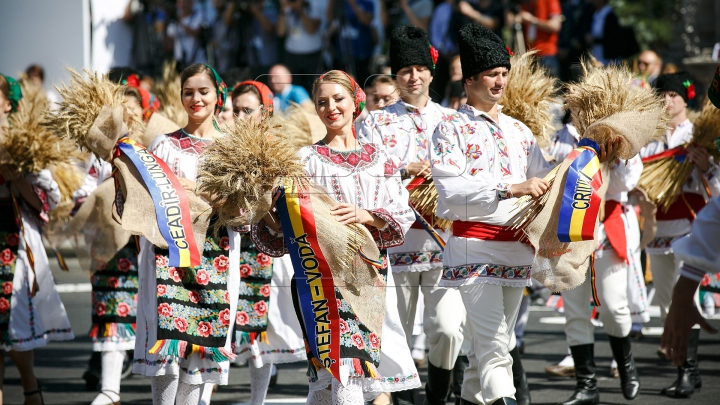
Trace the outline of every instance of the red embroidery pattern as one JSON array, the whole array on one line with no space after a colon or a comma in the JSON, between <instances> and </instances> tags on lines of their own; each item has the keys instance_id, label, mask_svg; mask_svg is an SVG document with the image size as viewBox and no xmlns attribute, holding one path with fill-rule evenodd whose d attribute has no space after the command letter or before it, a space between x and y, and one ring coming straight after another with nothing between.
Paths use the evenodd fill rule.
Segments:
<instances>
[{"instance_id":1,"label":"red embroidery pattern","mask_svg":"<svg viewBox=\"0 0 720 405\"><path fill-rule=\"evenodd\" d=\"M204 152L204 150L212 144L212 140L199 138L190 136L181 129L179 130L167 135L168 139L180 150L185 153L199 155Z\"/></svg>"},{"instance_id":2,"label":"red embroidery pattern","mask_svg":"<svg viewBox=\"0 0 720 405\"><path fill-rule=\"evenodd\" d=\"M333 164L341 167L348 171L360 171L369 166L375 163L378 157L377 148L374 144L368 143L362 144L360 149L349 151L340 151L334 150L324 144L319 142L311 146L313 151L318 155L323 162Z\"/></svg>"}]
</instances>

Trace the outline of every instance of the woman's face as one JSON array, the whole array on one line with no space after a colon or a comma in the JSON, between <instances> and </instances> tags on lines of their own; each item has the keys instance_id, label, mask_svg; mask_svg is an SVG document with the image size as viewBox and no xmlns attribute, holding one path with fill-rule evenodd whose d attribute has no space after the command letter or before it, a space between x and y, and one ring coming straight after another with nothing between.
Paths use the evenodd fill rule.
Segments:
<instances>
[{"instance_id":1,"label":"woman's face","mask_svg":"<svg viewBox=\"0 0 720 405\"><path fill-rule=\"evenodd\" d=\"M136 97L129 95L125 95L124 98L126 106L128 107L135 117L139 119L139 120L143 120L143 110L141 105L138 101Z\"/></svg>"},{"instance_id":2,"label":"woman's face","mask_svg":"<svg viewBox=\"0 0 720 405\"><path fill-rule=\"evenodd\" d=\"M257 96L251 92L247 92L235 97L232 102L233 112L239 119L244 119L253 118L259 121L262 117L262 111L260 101Z\"/></svg>"},{"instance_id":3,"label":"woman's face","mask_svg":"<svg viewBox=\"0 0 720 405\"><path fill-rule=\"evenodd\" d=\"M217 102L217 93L213 81L209 78L207 74L201 73L187 79L183 85L182 94L182 103L187 113L190 120L197 122L201 122L212 116Z\"/></svg>"},{"instance_id":4,"label":"woman's face","mask_svg":"<svg viewBox=\"0 0 720 405\"><path fill-rule=\"evenodd\" d=\"M397 89L393 84L385 83L378 83L372 88L370 96L368 99L368 107L369 111L372 111L384 108L394 103L397 98Z\"/></svg>"},{"instance_id":5,"label":"woman's face","mask_svg":"<svg viewBox=\"0 0 720 405\"><path fill-rule=\"evenodd\" d=\"M352 125L353 115L355 108L354 100L345 88L339 84L333 83L323 83L318 87L315 102L317 114L325 126L329 129L339 130L348 125Z\"/></svg>"},{"instance_id":6,"label":"woman's face","mask_svg":"<svg viewBox=\"0 0 720 405\"><path fill-rule=\"evenodd\" d=\"M230 125L233 121L234 117L233 116L233 111L232 107L229 103L225 103L225 104L220 112L217 117L218 123L221 125Z\"/></svg>"}]
</instances>

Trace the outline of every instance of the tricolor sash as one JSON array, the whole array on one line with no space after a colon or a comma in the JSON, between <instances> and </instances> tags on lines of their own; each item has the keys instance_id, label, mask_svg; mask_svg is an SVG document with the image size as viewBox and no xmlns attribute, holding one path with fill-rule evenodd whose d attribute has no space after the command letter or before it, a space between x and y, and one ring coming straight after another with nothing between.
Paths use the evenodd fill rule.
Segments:
<instances>
[{"instance_id":1,"label":"tricolor sash","mask_svg":"<svg viewBox=\"0 0 720 405\"><path fill-rule=\"evenodd\" d=\"M309 349L315 359L339 381L341 381L340 370L341 361L340 352L340 319L331 269L320 247L310 195L299 190L290 192L281 187L280 196L276 204L282 227L287 248L293 265L299 302Z\"/></svg>"},{"instance_id":2,"label":"tricolor sash","mask_svg":"<svg viewBox=\"0 0 720 405\"><path fill-rule=\"evenodd\" d=\"M141 176L154 204L159 229L168 246L169 256L168 267L196 267L201 265L201 255L196 244L193 229L189 203L186 193L175 174L171 171L167 164L148 150L125 135L117 142L114 158L122 155L127 156Z\"/></svg>"},{"instance_id":3,"label":"tricolor sash","mask_svg":"<svg viewBox=\"0 0 720 405\"><path fill-rule=\"evenodd\" d=\"M568 168L565 184L563 188L557 231L557 236L560 242L575 242L593 239L597 222L598 214L602 200L598 192L602 184L602 177L598 155L599 145L593 141L585 138L579 142L579 147L573 150L566 158L573 161Z\"/></svg>"}]
</instances>

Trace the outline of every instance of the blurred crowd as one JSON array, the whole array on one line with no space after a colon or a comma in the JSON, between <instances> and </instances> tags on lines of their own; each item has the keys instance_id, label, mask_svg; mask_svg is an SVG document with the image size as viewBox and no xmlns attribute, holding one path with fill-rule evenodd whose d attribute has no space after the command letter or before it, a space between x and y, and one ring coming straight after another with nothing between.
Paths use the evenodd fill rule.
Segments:
<instances>
[{"instance_id":1,"label":"blurred crowd","mask_svg":"<svg viewBox=\"0 0 720 405\"><path fill-rule=\"evenodd\" d=\"M541 63L556 77L565 82L579 78L577 62L589 53L602 64L624 61L640 52L632 27L622 27L608 0L277 0L129 0L123 19L133 30L132 67L147 77L158 77L165 61L175 60L179 69L196 62L206 62L215 67L228 82L252 78L268 84L279 98L280 111L291 101L301 104L306 101L312 81L322 72L332 69L341 69L351 73L364 88L373 87L376 80L389 85L381 76L389 73L388 37L393 28L403 24L411 24L427 31L432 44L439 52L435 76L430 90L433 100L451 108L451 100L461 99L462 85L455 82L462 78L459 65L457 35L458 28L468 22L475 22L495 31L513 50L535 49ZM647 51L632 62L639 80L648 84L664 70L658 53ZM667 73L677 69L672 66L666 66ZM282 75L273 80L267 74Z\"/></svg>"}]
</instances>

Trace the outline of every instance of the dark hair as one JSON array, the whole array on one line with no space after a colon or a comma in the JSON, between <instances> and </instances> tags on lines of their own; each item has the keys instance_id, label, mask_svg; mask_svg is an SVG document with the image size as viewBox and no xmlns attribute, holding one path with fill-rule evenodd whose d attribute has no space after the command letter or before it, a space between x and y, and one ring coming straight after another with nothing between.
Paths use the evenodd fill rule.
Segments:
<instances>
[{"instance_id":1,"label":"dark hair","mask_svg":"<svg viewBox=\"0 0 720 405\"><path fill-rule=\"evenodd\" d=\"M184 69L181 74L181 89L189 78L199 74L206 74L210 79L214 86L217 92L218 87L212 69L204 64L200 63L195 64L191 65Z\"/></svg>"},{"instance_id":2,"label":"dark hair","mask_svg":"<svg viewBox=\"0 0 720 405\"><path fill-rule=\"evenodd\" d=\"M108 79L113 82L118 84L123 82L123 80L126 80L130 75L135 74L140 76L137 71L132 68L128 67L114 67L109 70L108 75Z\"/></svg>"},{"instance_id":3,"label":"dark hair","mask_svg":"<svg viewBox=\"0 0 720 405\"><path fill-rule=\"evenodd\" d=\"M124 92L124 96L130 96L136 98L138 104L142 105L142 97L139 90L133 87L127 86L125 86Z\"/></svg>"},{"instance_id":4,"label":"dark hair","mask_svg":"<svg viewBox=\"0 0 720 405\"><path fill-rule=\"evenodd\" d=\"M389 76L384 74L383 74L373 76L372 77L368 84L366 88L370 88L375 86L379 84L386 84L395 86L396 84L392 77Z\"/></svg>"},{"instance_id":5,"label":"dark hair","mask_svg":"<svg viewBox=\"0 0 720 405\"><path fill-rule=\"evenodd\" d=\"M44 82L45 76L44 70L40 65L36 64L32 64L27 68L25 72L27 76L32 77L32 76L36 76L40 78L40 80Z\"/></svg>"},{"instance_id":6,"label":"dark hair","mask_svg":"<svg viewBox=\"0 0 720 405\"><path fill-rule=\"evenodd\" d=\"M449 86L450 86L449 97L451 98L455 97L460 98L467 97L466 91L464 86L464 82L463 80L459 80L457 81L451 82Z\"/></svg>"},{"instance_id":7,"label":"dark hair","mask_svg":"<svg viewBox=\"0 0 720 405\"><path fill-rule=\"evenodd\" d=\"M237 97L244 94L250 93L254 94L257 98L261 106L263 106L262 97L259 91L256 86L249 84L243 84L243 85L235 87L231 94L231 100L233 100Z\"/></svg>"}]
</instances>

